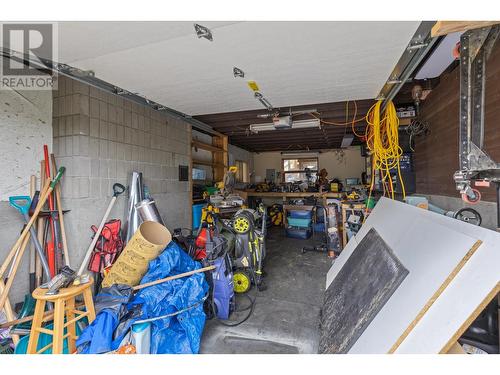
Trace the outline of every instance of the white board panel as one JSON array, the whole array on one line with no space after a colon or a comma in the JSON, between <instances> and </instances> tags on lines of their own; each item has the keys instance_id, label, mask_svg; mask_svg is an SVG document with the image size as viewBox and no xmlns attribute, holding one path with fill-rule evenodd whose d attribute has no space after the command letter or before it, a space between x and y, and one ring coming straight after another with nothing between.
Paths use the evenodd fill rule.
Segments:
<instances>
[{"instance_id":1,"label":"white board panel","mask_svg":"<svg viewBox=\"0 0 500 375\"><path fill-rule=\"evenodd\" d=\"M480 239L483 243L428 311L399 347L395 353L439 353L473 313L477 306L481 305L484 299L496 286L500 280L500 234L494 231L472 225L425 210L419 210L418 216L430 219L436 223L458 231L469 236ZM379 202L387 215L396 218L406 217L415 214L413 207L399 202L392 202L386 200Z\"/></svg>"},{"instance_id":2,"label":"white board panel","mask_svg":"<svg viewBox=\"0 0 500 375\"><path fill-rule=\"evenodd\" d=\"M365 233L370 227L374 227L388 244L405 267L409 270L409 274L387 302L348 353L387 353L403 332L417 316L420 311L476 242L476 239L457 232L445 226L436 223L431 220L417 216L411 219L411 226L406 226L387 220L378 220L379 209L374 210L371 215L372 220L365 223L363 233L357 234L364 237Z\"/></svg>"},{"instance_id":3,"label":"white board panel","mask_svg":"<svg viewBox=\"0 0 500 375\"><path fill-rule=\"evenodd\" d=\"M409 334L396 351L396 353L439 353L448 342L500 281L500 233L468 224L430 211L419 209L403 203L383 198L376 205L377 215L370 216L356 237L360 240L366 234L375 218L379 222L375 228L389 237L385 239L391 246L395 241L396 233L404 233L405 228L413 225L418 218L425 218L437 224L474 238L480 239L483 243ZM331 268L327 277L327 287L354 249L347 246L336 263Z\"/></svg>"}]
</instances>

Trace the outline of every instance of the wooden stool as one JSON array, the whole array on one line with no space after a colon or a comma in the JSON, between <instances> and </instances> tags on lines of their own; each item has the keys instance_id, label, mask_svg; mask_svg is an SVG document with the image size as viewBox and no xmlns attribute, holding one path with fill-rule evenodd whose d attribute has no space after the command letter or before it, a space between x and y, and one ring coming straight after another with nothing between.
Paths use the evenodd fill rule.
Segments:
<instances>
[{"instance_id":1,"label":"wooden stool","mask_svg":"<svg viewBox=\"0 0 500 375\"><path fill-rule=\"evenodd\" d=\"M76 349L76 327L75 323L79 320L87 317L90 324L95 318L95 313L92 295L93 280L91 279L88 283L61 289L57 295L46 295L48 289L36 288L31 295L36 299L36 304L27 351L28 354L39 354L52 347L52 354L62 354L64 338L68 338L68 345L69 353L74 353ZM53 330L42 328L43 318L45 311L45 306L47 302L54 302L54 317ZM53 339L51 344L49 344L37 351L38 340L40 333L51 334ZM75 310L75 296L83 295L85 311ZM64 328L67 328L67 333L64 335Z\"/></svg>"}]
</instances>

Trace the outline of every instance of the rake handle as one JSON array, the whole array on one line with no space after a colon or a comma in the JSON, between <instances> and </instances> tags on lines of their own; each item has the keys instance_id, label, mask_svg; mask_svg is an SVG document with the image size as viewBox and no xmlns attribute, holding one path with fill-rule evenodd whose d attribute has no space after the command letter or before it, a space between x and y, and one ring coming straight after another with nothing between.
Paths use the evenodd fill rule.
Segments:
<instances>
[{"instance_id":1,"label":"rake handle","mask_svg":"<svg viewBox=\"0 0 500 375\"><path fill-rule=\"evenodd\" d=\"M132 287L132 290L135 291L143 289L147 287L153 286L156 285L169 281L177 279L195 274L212 270L216 268L216 266L211 265L213 266L209 266L202 268L190 271L176 275L171 276L161 279L153 281Z\"/></svg>"}]
</instances>

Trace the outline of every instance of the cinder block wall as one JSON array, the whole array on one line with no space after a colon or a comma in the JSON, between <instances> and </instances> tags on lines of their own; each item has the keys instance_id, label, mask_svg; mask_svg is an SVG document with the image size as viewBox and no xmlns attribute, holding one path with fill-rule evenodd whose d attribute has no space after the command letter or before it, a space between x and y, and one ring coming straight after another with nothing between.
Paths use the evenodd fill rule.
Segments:
<instances>
[{"instance_id":1,"label":"cinder block wall","mask_svg":"<svg viewBox=\"0 0 500 375\"><path fill-rule=\"evenodd\" d=\"M178 182L178 165L189 165L190 153L191 125L174 117L63 76L59 82L59 90L53 92L53 117L54 151L58 165L67 167L67 172L62 182L63 208L72 210L66 216L71 266L78 268L91 239L91 224L98 225L112 196L112 186L116 181L127 186L132 171L139 171L143 173L144 182L148 187L168 228L172 230L177 227L189 227L191 216L189 182ZM119 197L110 217L125 219L127 193Z\"/></svg>"}]
</instances>

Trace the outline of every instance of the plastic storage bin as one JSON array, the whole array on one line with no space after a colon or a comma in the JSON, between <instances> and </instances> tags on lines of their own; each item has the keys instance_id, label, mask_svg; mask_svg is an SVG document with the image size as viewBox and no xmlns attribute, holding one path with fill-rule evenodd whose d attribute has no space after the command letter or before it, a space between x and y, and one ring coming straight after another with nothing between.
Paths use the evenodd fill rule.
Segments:
<instances>
[{"instance_id":1,"label":"plastic storage bin","mask_svg":"<svg viewBox=\"0 0 500 375\"><path fill-rule=\"evenodd\" d=\"M288 218L305 219L312 219L312 210L288 210L287 213Z\"/></svg>"},{"instance_id":2,"label":"plastic storage bin","mask_svg":"<svg viewBox=\"0 0 500 375\"><path fill-rule=\"evenodd\" d=\"M199 227L201 223L202 210L205 206L204 202L200 204L196 204L192 206L192 229L196 231Z\"/></svg>"},{"instance_id":3,"label":"plastic storage bin","mask_svg":"<svg viewBox=\"0 0 500 375\"><path fill-rule=\"evenodd\" d=\"M302 228L306 227L310 227L311 223L311 219L305 218L299 218L289 217L288 216L287 221L290 226L296 227L300 227Z\"/></svg>"}]
</instances>

